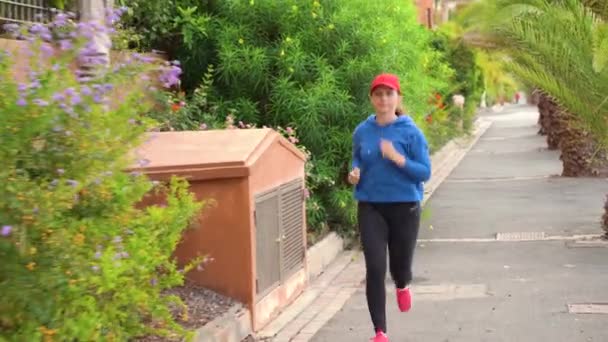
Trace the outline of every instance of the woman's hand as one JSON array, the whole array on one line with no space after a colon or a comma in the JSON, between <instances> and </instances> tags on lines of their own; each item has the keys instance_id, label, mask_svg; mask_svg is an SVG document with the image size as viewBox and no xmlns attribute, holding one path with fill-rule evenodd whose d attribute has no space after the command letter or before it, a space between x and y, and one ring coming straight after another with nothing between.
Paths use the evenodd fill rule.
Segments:
<instances>
[{"instance_id":1,"label":"woman's hand","mask_svg":"<svg viewBox=\"0 0 608 342\"><path fill-rule=\"evenodd\" d=\"M380 146L381 151L383 157L392 161L401 167L405 165L406 161L405 157L397 151L391 141L383 139L381 139Z\"/></svg>"},{"instance_id":2,"label":"woman's hand","mask_svg":"<svg viewBox=\"0 0 608 342\"><path fill-rule=\"evenodd\" d=\"M360 169L357 167L355 167L348 175L348 179L349 183L353 185L357 185L359 183L360 177Z\"/></svg>"}]
</instances>

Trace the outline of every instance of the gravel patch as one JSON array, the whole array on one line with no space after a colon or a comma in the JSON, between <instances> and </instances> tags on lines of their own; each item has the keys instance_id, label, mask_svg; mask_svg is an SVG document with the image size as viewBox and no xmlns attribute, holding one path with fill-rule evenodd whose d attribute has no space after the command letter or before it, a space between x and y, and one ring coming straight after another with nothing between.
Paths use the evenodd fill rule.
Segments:
<instances>
[{"instance_id":1,"label":"gravel patch","mask_svg":"<svg viewBox=\"0 0 608 342\"><path fill-rule=\"evenodd\" d=\"M176 295L181 298L184 303L187 307L187 320L183 315L183 311L178 306L172 310L173 316L177 323L190 330L199 328L210 322L214 319L224 314L237 302L229 297L224 296L206 288L195 285L191 283L187 283L183 286L170 289L164 292L169 295ZM167 338L155 336L148 336L134 340L138 342L167 342L172 340Z\"/></svg>"}]
</instances>

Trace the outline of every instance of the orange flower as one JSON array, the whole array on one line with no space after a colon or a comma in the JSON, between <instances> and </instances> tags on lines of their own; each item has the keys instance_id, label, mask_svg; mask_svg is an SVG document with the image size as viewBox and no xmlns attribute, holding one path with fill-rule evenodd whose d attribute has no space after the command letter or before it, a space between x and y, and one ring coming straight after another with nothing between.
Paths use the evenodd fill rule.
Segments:
<instances>
[{"instance_id":1,"label":"orange flower","mask_svg":"<svg viewBox=\"0 0 608 342\"><path fill-rule=\"evenodd\" d=\"M179 103L173 103L171 106L171 110L174 112L176 112L181 109L181 107Z\"/></svg>"}]
</instances>

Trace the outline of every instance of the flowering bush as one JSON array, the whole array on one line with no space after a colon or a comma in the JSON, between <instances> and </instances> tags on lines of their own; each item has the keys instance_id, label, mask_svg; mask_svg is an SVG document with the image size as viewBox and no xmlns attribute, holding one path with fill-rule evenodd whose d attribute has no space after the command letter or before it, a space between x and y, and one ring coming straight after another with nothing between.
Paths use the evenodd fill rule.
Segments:
<instances>
[{"instance_id":1,"label":"flowering bush","mask_svg":"<svg viewBox=\"0 0 608 342\"><path fill-rule=\"evenodd\" d=\"M15 81L13 75L15 57L0 51L0 159L4 163L0 173L0 256L2 260L0 264L0 339L8 341L125 341L136 336L155 334L178 337L184 333L172 318L170 309L180 305L179 298L161 295L163 289L182 284L184 270L178 270L171 256L182 233L201 206L188 191L185 181L174 179L168 186L154 184L140 174L123 172L132 165L128 153L141 143L146 131L155 126L153 121L137 115L147 111L143 88L132 86L141 75L156 69L146 58L136 55L108 71L103 65L105 61L97 56L90 39L95 31L110 29L101 25L73 22L68 15L60 13L49 26L35 25L26 29L6 27L28 41L30 62L25 80ZM97 66L96 78L83 83L71 67L74 60ZM142 198L152 190L164 195L167 205L138 208ZM160 79L164 86L174 85L180 71L176 65L166 65ZM120 94L120 101L109 101Z\"/></svg>"}]
</instances>

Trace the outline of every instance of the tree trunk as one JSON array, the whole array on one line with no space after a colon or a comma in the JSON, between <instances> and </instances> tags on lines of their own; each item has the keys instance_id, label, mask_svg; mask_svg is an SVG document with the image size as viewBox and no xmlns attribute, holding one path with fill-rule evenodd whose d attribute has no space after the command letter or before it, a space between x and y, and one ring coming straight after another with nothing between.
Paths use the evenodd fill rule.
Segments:
<instances>
[{"instance_id":1,"label":"tree trunk","mask_svg":"<svg viewBox=\"0 0 608 342\"><path fill-rule=\"evenodd\" d=\"M539 110L539 122L541 127L539 133L542 135L547 135L547 144L549 150L556 150L559 146L560 132L567 127L567 123L559 120L561 110L557 104L548 95L540 93L538 106Z\"/></svg>"},{"instance_id":2,"label":"tree trunk","mask_svg":"<svg viewBox=\"0 0 608 342\"><path fill-rule=\"evenodd\" d=\"M561 153L560 159L563 164L562 176L569 177L604 177L608 176L608 155L606 149L600 146L595 140L590 133L585 130L579 123L575 115L562 110L557 110L555 118L552 122L557 129L555 132L558 136L559 146Z\"/></svg>"},{"instance_id":3,"label":"tree trunk","mask_svg":"<svg viewBox=\"0 0 608 342\"><path fill-rule=\"evenodd\" d=\"M608 196L607 194L605 203L604 208L605 211L603 216L602 217L602 227L605 233L604 237L607 238L608 238Z\"/></svg>"}]
</instances>

